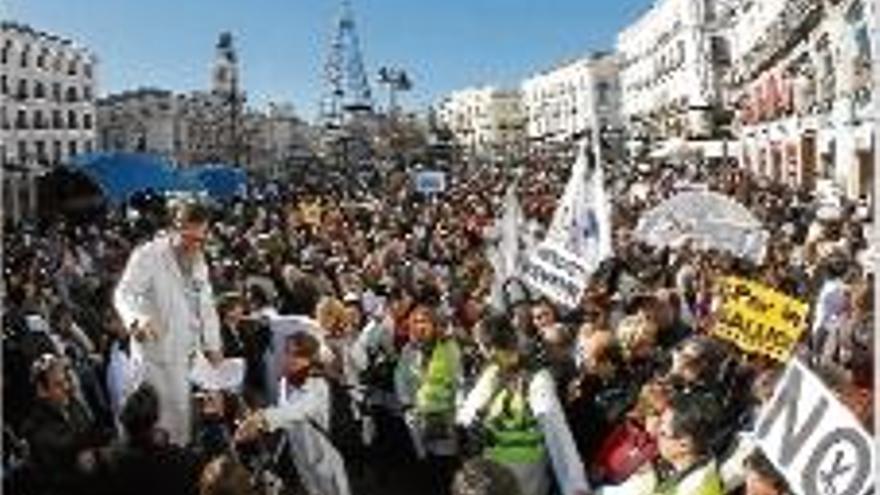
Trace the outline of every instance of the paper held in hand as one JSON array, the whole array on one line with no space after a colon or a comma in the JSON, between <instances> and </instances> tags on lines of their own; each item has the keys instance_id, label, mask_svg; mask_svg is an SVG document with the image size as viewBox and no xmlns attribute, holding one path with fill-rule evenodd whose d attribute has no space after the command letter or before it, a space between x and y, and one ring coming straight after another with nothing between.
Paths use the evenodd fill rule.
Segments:
<instances>
[{"instance_id":1,"label":"paper held in hand","mask_svg":"<svg viewBox=\"0 0 880 495\"><path fill-rule=\"evenodd\" d=\"M231 390L238 389L241 385L244 377L245 367L245 363L243 358L230 358L224 359L220 365L215 367L200 353L194 360L193 365L190 371L190 381L202 389L214 391L221 390Z\"/></svg>"}]
</instances>

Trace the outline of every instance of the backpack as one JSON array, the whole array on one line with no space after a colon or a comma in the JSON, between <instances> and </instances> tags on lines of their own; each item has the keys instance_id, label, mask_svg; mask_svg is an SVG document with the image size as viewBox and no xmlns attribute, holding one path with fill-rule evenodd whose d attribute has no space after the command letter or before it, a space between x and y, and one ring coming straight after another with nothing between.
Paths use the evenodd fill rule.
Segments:
<instances>
[{"instance_id":1,"label":"backpack","mask_svg":"<svg viewBox=\"0 0 880 495\"><path fill-rule=\"evenodd\" d=\"M359 411L359 406L352 396L348 386L334 378L326 377L329 389L330 403L329 428L326 429L310 418L309 423L318 431L327 438L347 462L362 456L365 449L363 438L363 426Z\"/></svg>"},{"instance_id":2,"label":"backpack","mask_svg":"<svg viewBox=\"0 0 880 495\"><path fill-rule=\"evenodd\" d=\"M635 421L628 419L617 425L604 440L593 460L591 471L594 477L603 482L615 484L623 482L638 470L643 465L656 459L659 454L657 443L651 435Z\"/></svg>"}]
</instances>

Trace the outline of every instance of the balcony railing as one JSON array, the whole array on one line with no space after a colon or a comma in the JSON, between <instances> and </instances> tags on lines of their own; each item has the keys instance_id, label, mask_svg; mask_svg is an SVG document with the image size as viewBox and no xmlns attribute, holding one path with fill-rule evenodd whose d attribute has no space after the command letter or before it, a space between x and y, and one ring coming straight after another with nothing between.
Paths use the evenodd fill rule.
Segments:
<instances>
[{"instance_id":1,"label":"balcony railing","mask_svg":"<svg viewBox=\"0 0 880 495\"><path fill-rule=\"evenodd\" d=\"M757 41L752 49L742 57L738 66L735 80L743 82L753 79L765 69L770 66L797 42L805 37L806 32L813 28L821 18L822 6L821 0L788 0L781 14L770 25L763 36Z\"/></svg>"}]
</instances>

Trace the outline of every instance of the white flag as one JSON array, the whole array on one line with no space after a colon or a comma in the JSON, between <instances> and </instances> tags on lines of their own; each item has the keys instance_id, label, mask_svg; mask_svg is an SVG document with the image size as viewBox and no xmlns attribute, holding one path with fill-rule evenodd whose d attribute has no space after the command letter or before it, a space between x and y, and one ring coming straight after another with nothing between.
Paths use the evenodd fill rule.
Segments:
<instances>
[{"instance_id":1,"label":"white flag","mask_svg":"<svg viewBox=\"0 0 880 495\"><path fill-rule=\"evenodd\" d=\"M591 271L596 269L601 261L611 255L611 237L610 205L605 191L603 170L601 164L597 164L593 173L589 175L586 144L582 144L572 171L570 179L554 214L547 237L564 248L584 263Z\"/></svg>"},{"instance_id":2,"label":"white flag","mask_svg":"<svg viewBox=\"0 0 880 495\"><path fill-rule=\"evenodd\" d=\"M491 304L497 309L503 309L503 284L511 277L517 275L521 250L521 227L523 223L523 215L516 192L517 184L513 183L508 188L506 192L503 205L504 211L500 223L500 238L497 247L491 247L493 251L489 257L494 269L494 277L491 295Z\"/></svg>"},{"instance_id":3,"label":"white flag","mask_svg":"<svg viewBox=\"0 0 880 495\"><path fill-rule=\"evenodd\" d=\"M529 256L522 268L524 279L528 284L560 304L570 307L576 306L592 272L596 270L602 260L611 255L611 233L610 207L604 186L604 176L600 165L592 174L588 173L586 148L583 144L572 170L571 177L560 200L545 239Z\"/></svg>"}]
</instances>

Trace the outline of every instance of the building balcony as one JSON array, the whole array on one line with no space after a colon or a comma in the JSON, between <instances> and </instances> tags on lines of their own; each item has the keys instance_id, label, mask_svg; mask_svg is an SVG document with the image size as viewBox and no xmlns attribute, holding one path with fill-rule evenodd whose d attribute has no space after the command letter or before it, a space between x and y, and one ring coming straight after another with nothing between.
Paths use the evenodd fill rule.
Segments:
<instances>
[{"instance_id":1,"label":"building balcony","mask_svg":"<svg viewBox=\"0 0 880 495\"><path fill-rule=\"evenodd\" d=\"M734 80L743 82L753 79L780 58L799 41L806 38L808 34L821 20L822 4L821 0L788 0L779 17L770 24L765 33L758 41L750 51L745 54L735 66L738 67Z\"/></svg>"}]
</instances>

